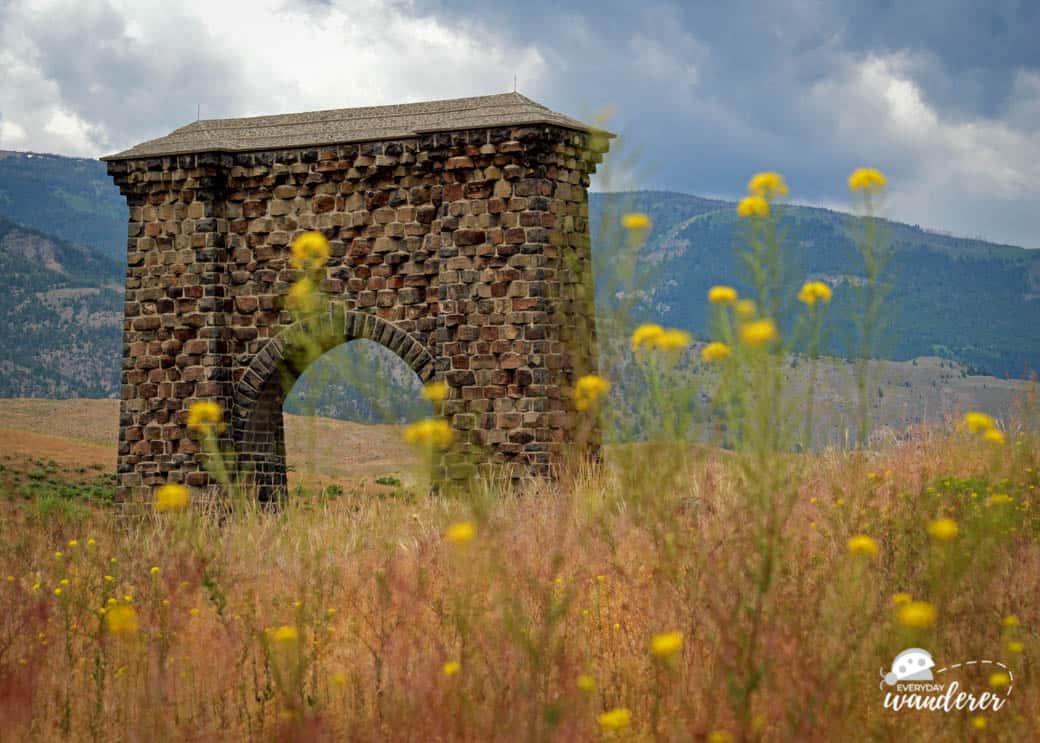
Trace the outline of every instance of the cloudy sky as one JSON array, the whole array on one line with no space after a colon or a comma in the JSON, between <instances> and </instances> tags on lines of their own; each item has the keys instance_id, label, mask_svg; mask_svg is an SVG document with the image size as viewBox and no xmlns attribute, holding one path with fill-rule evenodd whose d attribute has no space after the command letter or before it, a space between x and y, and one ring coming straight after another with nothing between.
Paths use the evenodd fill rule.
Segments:
<instances>
[{"instance_id":1,"label":"cloudy sky","mask_svg":"<svg viewBox=\"0 0 1040 743\"><path fill-rule=\"evenodd\" d=\"M613 112L608 127L623 134L624 151L598 187L621 183L727 197L740 196L749 174L765 168L784 172L796 201L843 208L849 203L843 179L852 168L866 164L882 168L891 180L886 212L895 219L1040 249L1040 1L789 0L715 2L568 0L249 0L0 0L0 148L94 156L119 150L194 120L198 104L205 119L506 92L517 77L520 91L552 108L588 120Z\"/></svg>"}]
</instances>

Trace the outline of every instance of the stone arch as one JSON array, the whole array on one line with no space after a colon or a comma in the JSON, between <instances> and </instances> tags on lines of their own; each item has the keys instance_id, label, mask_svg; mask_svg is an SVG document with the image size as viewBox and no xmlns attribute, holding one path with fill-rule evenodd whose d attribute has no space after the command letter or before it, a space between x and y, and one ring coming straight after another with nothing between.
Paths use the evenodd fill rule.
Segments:
<instances>
[{"instance_id":1,"label":"stone arch","mask_svg":"<svg viewBox=\"0 0 1040 743\"><path fill-rule=\"evenodd\" d=\"M282 405L294 381L321 355L343 343L359 339L368 339L385 347L402 359L416 374L422 382L430 381L434 374L434 358L420 341L394 324L375 315L346 309L341 304L333 304L327 311L286 326L257 352L234 385L231 424L231 434L241 474L253 479L261 500L272 500L287 489Z\"/></svg>"},{"instance_id":2,"label":"stone arch","mask_svg":"<svg viewBox=\"0 0 1040 743\"><path fill-rule=\"evenodd\" d=\"M435 373L452 389L440 412L460 434L460 444L485 463L505 466L513 478L548 475L577 423L569 393L579 375L595 371L595 322L586 190L612 136L514 93L491 96L380 107L197 122L104 159L129 206L116 498L143 499L168 481L206 490L214 485L188 422L191 405L205 400L223 408L230 428L220 445L259 475L285 478L278 457L281 415L262 395L276 395L269 383L274 370L293 360L294 318L285 305L286 294L299 275L291 260L291 242L306 230L322 230L330 244L330 257L315 280L334 307L325 318L311 319L333 344L364 336L395 349L425 380ZM262 422L274 428L274 438L264 450Z\"/></svg>"}]
</instances>

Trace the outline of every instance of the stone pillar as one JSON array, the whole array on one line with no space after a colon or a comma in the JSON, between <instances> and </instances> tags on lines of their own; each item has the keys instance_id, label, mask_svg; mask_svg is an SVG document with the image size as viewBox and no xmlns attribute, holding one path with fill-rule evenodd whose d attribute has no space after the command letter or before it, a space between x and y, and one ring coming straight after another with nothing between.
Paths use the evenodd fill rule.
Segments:
<instances>
[{"instance_id":1,"label":"stone pillar","mask_svg":"<svg viewBox=\"0 0 1040 743\"><path fill-rule=\"evenodd\" d=\"M224 203L225 169L217 156L202 154L109 163L107 168L129 203L126 291L117 485L117 499L149 499L154 488L169 482L181 482L196 487L206 487L210 482L198 453L198 447L186 428L188 409L194 401L213 400L229 408L231 390L225 330L227 296Z\"/></svg>"}]
</instances>

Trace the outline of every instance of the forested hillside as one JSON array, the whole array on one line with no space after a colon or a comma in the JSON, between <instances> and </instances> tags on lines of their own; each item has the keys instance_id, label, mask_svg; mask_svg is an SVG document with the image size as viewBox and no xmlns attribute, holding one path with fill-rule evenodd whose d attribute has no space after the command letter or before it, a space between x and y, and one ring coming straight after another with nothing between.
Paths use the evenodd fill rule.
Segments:
<instances>
[{"instance_id":1,"label":"forested hillside","mask_svg":"<svg viewBox=\"0 0 1040 743\"><path fill-rule=\"evenodd\" d=\"M104 397L118 394L123 292L123 266L90 248L59 240L0 218L0 329L0 396L75 397Z\"/></svg>"},{"instance_id":2,"label":"forested hillside","mask_svg":"<svg viewBox=\"0 0 1040 743\"><path fill-rule=\"evenodd\" d=\"M99 162L51 155L0 152L0 308L4 312L0 327L0 396L117 396L126 220L125 204ZM1021 378L1040 365L1040 252L936 234L909 225L885 222L885 234L893 249L886 274L892 285L886 310L886 332L879 356L903 361L922 356L946 358L969 371ZM614 229L618 211L646 211L655 225L637 263L649 269L632 322L649 319L704 334L707 288L718 283L731 283L742 289L747 285L735 250L742 231L732 203L671 192L592 193L590 207L595 259L602 286L597 298L603 310L614 300L604 285L621 245ZM394 359L361 343L338 349L300 381L287 409L371 421L395 421L415 414L416 380ZM834 287L834 302L828 309L828 353L847 357L855 289L864 271L853 241L857 223L850 215L817 208L787 207L781 222L788 246L790 298L804 278L822 279Z\"/></svg>"},{"instance_id":3,"label":"forested hillside","mask_svg":"<svg viewBox=\"0 0 1040 743\"><path fill-rule=\"evenodd\" d=\"M67 241L89 246L109 257L121 260L125 253L127 207L123 199L107 174L105 164L96 160L46 154L0 151L0 216Z\"/></svg>"},{"instance_id":4,"label":"forested hillside","mask_svg":"<svg viewBox=\"0 0 1040 743\"><path fill-rule=\"evenodd\" d=\"M882 232L892 251L882 279L890 285L884 316L885 331L877 352L882 359L907 360L917 356L938 356L958 362L979 373L1023 378L1040 367L1040 252L932 233L910 225L884 221ZM743 228L732 204L673 193L643 192L631 194L592 194L592 225L599 224L604 214L631 209L649 212L655 224L640 264L652 266L640 305L643 316L700 333L705 331L707 289L723 282L747 290L747 275L737 254ZM820 279L834 287L834 303L826 310L830 325L827 352L842 356L850 355L856 286L864 276L863 262L853 242L859 221L850 215L818 208L791 206L784 208L780 224L787 248L785 259L789 301L793 301L798 287L806 279ZM609 273L613 252L621 249L617 240L594 239L600 268ZM598 302L610 300L601 292Z\"/></svg>"}]
</instances>

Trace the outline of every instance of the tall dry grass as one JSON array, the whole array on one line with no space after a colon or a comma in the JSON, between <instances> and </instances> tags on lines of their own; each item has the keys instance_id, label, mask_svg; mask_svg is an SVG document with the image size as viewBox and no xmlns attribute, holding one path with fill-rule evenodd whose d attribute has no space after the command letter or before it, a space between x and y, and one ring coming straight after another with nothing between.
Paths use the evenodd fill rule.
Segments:
<instances>
[{"instance_id":1,"label":"tall dry grass","mask_svg":"<svg viewBox=\"0 0 1040 743\"><path fill-rule=\"evenodd\" d=\"M445 498L294 500L280 514L241 510L224 523L191 511L120 523L103 510L79 529L8 524L0 549L0 564L10 576L0 589L0 714L4 739L237 740L593 740L604 734L626 739L703 740L961 739L973 734L1026 741L1040 736L1040 697L1029 660L1040 648L1034 631L1040 611L1040 553L1034 512L1040 451L1035 435L1016 437L998 459L967 434L932 435L880 454L832 452L807 456L774 582L755 618L757 531L745 510L744 477L734 455L714 450L696 452L691 466L650 505L631 503L620 474L596 465L516 497L477 491L464 501ZM907 646L922 646L941 658L996 657L1014 668L1015 687L1007 705L976 732L971 714L897 713L882 709L877 670ZM892 597L901 592L933 603L939 612L933 628L900 626ZM98 609L132 606L140 623L137 632L113 633ZM956 514L961 534L940 544L925 529L938 514ZM880 550L877 559L849 553L846 540L857 532L876 536ZM662 659L649 651L655 634L682 632L682 649ZM631 710L631 724L616 733L602 731L597 716L616 707ZM443 535L457 521L474 525L473 540L452 543ZM984 504L996 492L1012 494L1014 504ZM1021 624L1005 628L1001 618L1014 614ZM758 634L749 659L749 634Z\"/></svg>"}]
</instances>

